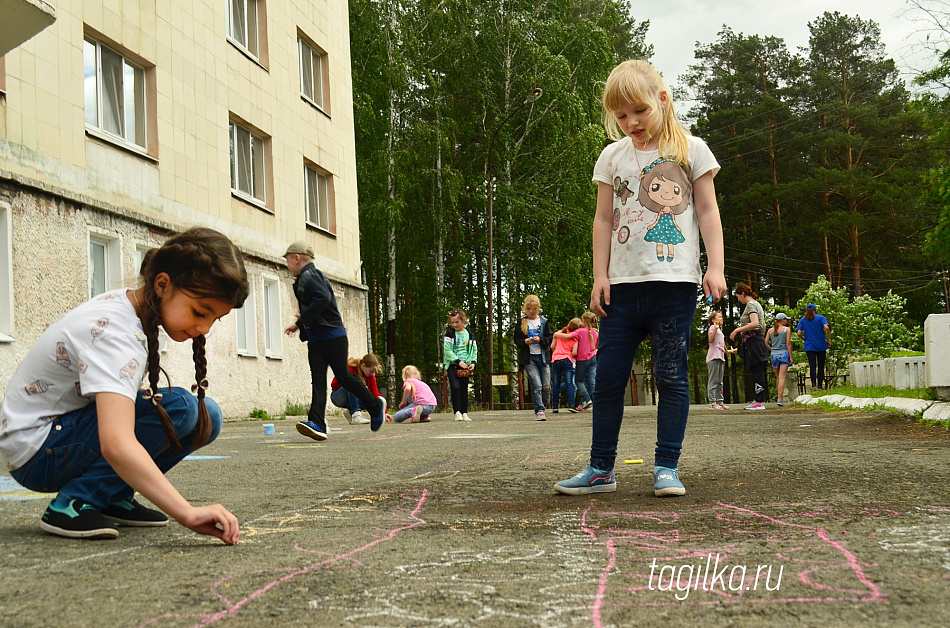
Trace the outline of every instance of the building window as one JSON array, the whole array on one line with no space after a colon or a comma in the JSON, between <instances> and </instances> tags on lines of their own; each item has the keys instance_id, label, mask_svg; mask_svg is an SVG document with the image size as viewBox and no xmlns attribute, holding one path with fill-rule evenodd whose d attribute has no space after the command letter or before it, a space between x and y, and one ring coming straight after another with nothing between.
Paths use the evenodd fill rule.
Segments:
<instances>
[{"instance_id":1,"label":"building window","mask_svg":"<svg viewBox=\"0 0 950 628\"><path fill-rule=\"evenodd\" d=\"M266 201L265 195L264 138L232 121L230 127L231 186L233 192L250 199L254 199L262 203Z\"/></svg>"},{"instance_id":2,"label":"building window","mask_svg":"<svg viewBox=\"0 0 950 628\"><path fill-rule=\"evenodd\" d=\"M256 58L260 57L259 32L259 0L227 0L227 35L235 43Z\"/></svg>"},{"instance_id":3,"label":"building window","mask_svg":"<svg viewBox=\"0 0 950 628\"><path fill-rule=\"evenodd\" d=\"M241 307L234 310L236 315L237 325L237 351L239 355L257 355L257 343L255 283L252 277L248 277L249 287L249 295L247 299Z\"/></svg>"},{"instance_id":4,"label":"building window","mask_svg":"<svg viewBox=\"0 0 950 628\"><path fill-rule=\"evenodd\" d=\"M309 225L331 232L335 232L335 218L333 210L332 193L332 183L331 176L309 165L305 165L305 184L306 220Z\"/></svg>"},{"instance_id":5,"label":"building window","mask_svg":"<svg viewBox=\"0 0 950 628\"><path fill-rule=\"evenodd\" d=\"M118 283L121 277L118 240L104 235L90 233L89 240L89 276L90 298L119 287Z\"/></svg>"},{"instance_id":6,"label":"building window","mask_svg":"<svg viewBox=\"0 0 950 628\"><path fill-rule=\"evenodd\" d=\"M83 50L84 78L85 121L88 126L145 149L147 145L146 130L146 101L145 70L111 49L89 38L85 38Z\"/></svg>"},{"instance_id":7,"label":"building window","mask_svg":"<svg viewBox=\"0 0 950 628\"><path fill-rule=\"evenodd\" d=\"M0 342L13 342L13 294L11 216L10 205L0 200Z\"/></svg>"},{"instance_id":8,"label":"building window","mask_svg":"<svg viewBox=\"0 0 950 628\"><path fill-rule=\"evenodd\" d=\"M265 346L265 353L266 357L278 358L282 356L281 337L282 332L280 308L279 281L272 279L263 279L263 303Z\"/></svg>"},{"instance_id":9,"label":"building window","mask_svg":"<svg viewBox=\"0 0 950 628\"><path fill-rule=\"evenodd\" d=\"M301 92L304 98L321 109L328 113L325 98L327 92L325 70L326 54L301 38L298 38L299 59L301 83Z\"/></svg>"}]
</instances>

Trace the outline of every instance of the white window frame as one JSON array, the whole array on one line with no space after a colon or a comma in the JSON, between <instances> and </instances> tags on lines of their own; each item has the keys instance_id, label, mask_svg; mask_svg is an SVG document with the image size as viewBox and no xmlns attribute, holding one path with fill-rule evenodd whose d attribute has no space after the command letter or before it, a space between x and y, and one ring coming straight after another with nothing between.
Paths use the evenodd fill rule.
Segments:
<instances>
[{"instance_id":1,"label":"white window frame","mask_svg":"<svg viewBox=\"0 0 950 628\"><path fill-rule=\"evenodd\" d=\"M145 68L131 61L119 52L89 37L85 37L83 49L85 121L86 127L141 152L148 150L147 88ZM103 57L121 65L122 71L116 82L111 74L109 81L104 80ZM105 103L115 100L114 120L110 123L105 119ZM110 85L115 89L114 99L107 99ZM125 87L129 81L133 82L131 88Z\"/></svg>"},{"instance_id":2,"label":"white window frame","mask_svg":"<svg viewBox=\"0 0 950 628\"><path fill-rule=\"evenodd\" d=\"M248 276L249 290L249 296L242 306L234 309L236 317L236 339L238 355L247 356L258 356L256 313L256 301L255 280L253 276ZM245 338L242 344L242 334Z\"/></svg>"},{"instance_id":3,"label":"white window frame","mask_svg":"<svg viewBox=\"0 0 950 628\"><path fill-rule=\"evenodd\" d=\"M4 201L0 201L0 343L14 342L13 334L14 322L13 299L12 230L12 214L10 204Z\"/></svg>"},{"instance_id":4,"label":"white window frame","mask_svg":"<svg viewBox=\"0 0 950 628\"><path fill-rule=\"evenodd\" d=\"M227 38L258 61L260 57L260 34L261 30L259 20L260 8L258 0L226 0Z\"/></svg>"},{"instance_id":5,"label":"white window frame","mask_svg":"<svg viewBox=\"0 0 950 628\"><path fill-rule=\"evenodd\" d=\"M232 193L252 203L262 206L266 206L266 194L265 141L262 136L248 128L232 120L229 124L231 187ZM248 174L246 183L241 181L239 170L241 166L237 150L242 149L246 143L246 151L239 153L250 163L246 164L250 170Z\"/></svg>"},{"instance_id":6,"label":"white window frame","mask_svg":"<svg viewBox=\"0 0 950 628\"><path fill-rule=\"evenodd\" d=\"M281 284L277 278L269 277L262 277L262 286L264 329L265 351L265 357L278 359L282 358L282 336L280 288Z\"/></svg>"},{"instance_id":7,"label":"white window frame","mask_svg":"<svg viewBox=\"0 0 950 628\"><path fill-rule=\"evenodd\" d=\"M302 37L298 37L298 50L301 94L304 99L321 110L325 112L325 101L326 97L323 70L326 54L316 48Z\"/></svg>"},{"instance_id":8,"label":"white window frame","mask_svg":"<svg viewBox=\"0 0 950 628\"><path fill-rule=\"evenodd\" d=\"M305 193L306 223L310 225L329 232L331 231L330 213L332 205L330 201L330 175L312 166L305 164L305 179L304 183Z\"/></svg>"},{"instance_id":9,"label":"white window frame","mask_svg":"<svg viewBox=\"0 0 950 628\"><path fill-rule=\"evenodd\" d=\"M117 237L90 229L87 241L87 249L89 257L88 292L90 298L120 287L122 277L120 251L120 243ZM98 292L94 292L95 288L93 278L95 270L92 254L93 245L101 246L103 250L103 276L102 289Z\"/></svg>"}]
</instances>

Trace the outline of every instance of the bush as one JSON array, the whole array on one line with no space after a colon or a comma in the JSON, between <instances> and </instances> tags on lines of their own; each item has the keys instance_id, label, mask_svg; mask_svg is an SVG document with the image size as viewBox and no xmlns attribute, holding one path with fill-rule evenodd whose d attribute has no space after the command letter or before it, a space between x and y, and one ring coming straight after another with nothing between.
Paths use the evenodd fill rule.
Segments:
<instances>
[{"instance_id":1,"label":"bush","mask_svg":"<svg viewBox=\"0 0 950 628\"><path fill-rule=\"evenodd\" d=\"M852 299L846 287L834 289L826 277L822 274L806 291L804 296L798 303L794 314L798 319L802 318L808 303L815 303L818 309L817 313L823 315L828 321L831 332L831 346L827 356L826 373L833 376L843 371L859 355L865 360L875 360L892 356L894 352L904 351L906 347L922 347L922 329L909 325L905 307L907 299L889 292L879 299L864 295ZM795 360L802 360L807 364L801 341L795 338L797 348Z\"/></svg>"}]
</instances>

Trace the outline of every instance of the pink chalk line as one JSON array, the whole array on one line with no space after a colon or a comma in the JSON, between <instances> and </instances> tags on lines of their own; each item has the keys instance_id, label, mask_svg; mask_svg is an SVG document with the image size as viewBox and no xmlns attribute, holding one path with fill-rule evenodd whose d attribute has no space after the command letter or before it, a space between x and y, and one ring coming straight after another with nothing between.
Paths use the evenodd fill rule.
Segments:
<instances>
[{"instance_id":1,"label":"pink chalk line","mask_svg":"<svg viewBox=\"0 0 950 628\"><path fill-rule=\"evenodd\" d=\"M785 521L747 509L719 502L719 506L736 511L743 512L779 525L811 531L820 539L843 555L849 567L858 579L871 592L869 597L862 591L834 588L814 582L808 577L812 572L821 570L816 568L803 571L799 576L802 582L818 589L824 589L857 596L846 600L868 602L883 600L884 596L876 585L868 579L855 555L838 542L833 540L824 529ZM603 626L601 617L609 575L615 569L617 552L613 537L608 536L605 544L608 556L608 561L600 576L592 610L592 622L598 628ZM678 535L673 535L674 539L664 538L669 535L607 529L608 535L623 532L620 536L630 540L638 538L656 541L658 545L642 541L634 541L634 545L642 549L671 549L658 544L681 541ZM723 600L691 602L700 605L729 603L798 602L832 602L847 601L840 598L818 597L802 597L770 600ZM592 501L582 514L580 529L588 535L592 544L597 541L599 526L588 524L588 517L596 502ZM661 602L639 604L648 607L674 606L682 604ZM689 550L673 550L677 558L696 553ZM719 515L720 520L742 522ZM663 521L657 517L648 515L642 518ZM639 590L643 587L634 587L627 590ZM797 547L789 551L797 551L804 548ZM729 529L734 533L742 531L737 529ZM706 555L701 552L697 556Z\"/></svg>"},{"instance_id":2,"label":"pink chalk line","mask_svg":"<svg viewBox=\"0 0 950 628\"><path fill-rule=\"evenodd\" d=\"M225 598L217 592L218 586L238 576L232 575L215 582L212 586L212 590L217 597L229 607L212 615L198 614L165 614L151 619L141 624L140 627L148 626L163 618L183 618L187 617L204 618L199 623L195 624L196 628L206 626L219 620L232 616L241 610L243 606L263 595L273 588L298 576L314 570L324 568L334 563L345 561L358 562L353 556L386 541L392 540L399 533L427 523L417 516L427 497L428 490L423 488L422 493L415 506L408 516L414 520L412 523L386 531L385 535L347 552L333 556L324 561L294 570L290 573L270 582L263 587L232 604ZM275 571L276 570L261 570L259 571L241 575L256 575ZM296 544L295 549L306 551L313 550L304 550ZM285 571L293 568L284 568L276 571Z\"/></svg>"}]
</instances>

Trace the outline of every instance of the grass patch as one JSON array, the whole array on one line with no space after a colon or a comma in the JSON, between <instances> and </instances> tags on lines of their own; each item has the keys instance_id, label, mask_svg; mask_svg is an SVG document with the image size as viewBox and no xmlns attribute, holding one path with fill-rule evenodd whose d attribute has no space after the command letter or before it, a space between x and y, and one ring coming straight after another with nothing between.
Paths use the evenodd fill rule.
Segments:
<instances>
[{"instance_id":1,"label":"grass patch","mask_svg":"<svg viewBox=\"0 0 950 628\"><path fill-rule=\"evenodd\" d=\"M812 391L812 395L816 397L837 394L857 398L873 398L896 397L930 400L936 400L932 392L929 388L920 388L899 390L895 388L887 386L879 386L859 388L860 387L849 385L834 388L822 391Z\"/></svg>"},{"instance_id":2,"label":"grass patch","mask_svg":"<svg viewBox=\"0 0 950 628\"><path fill-rule=\"evenodd\" d=\"M284 416L305 416L309 414L309 404L288 399L286 405Z\"/></svg>"}]
</instances>

